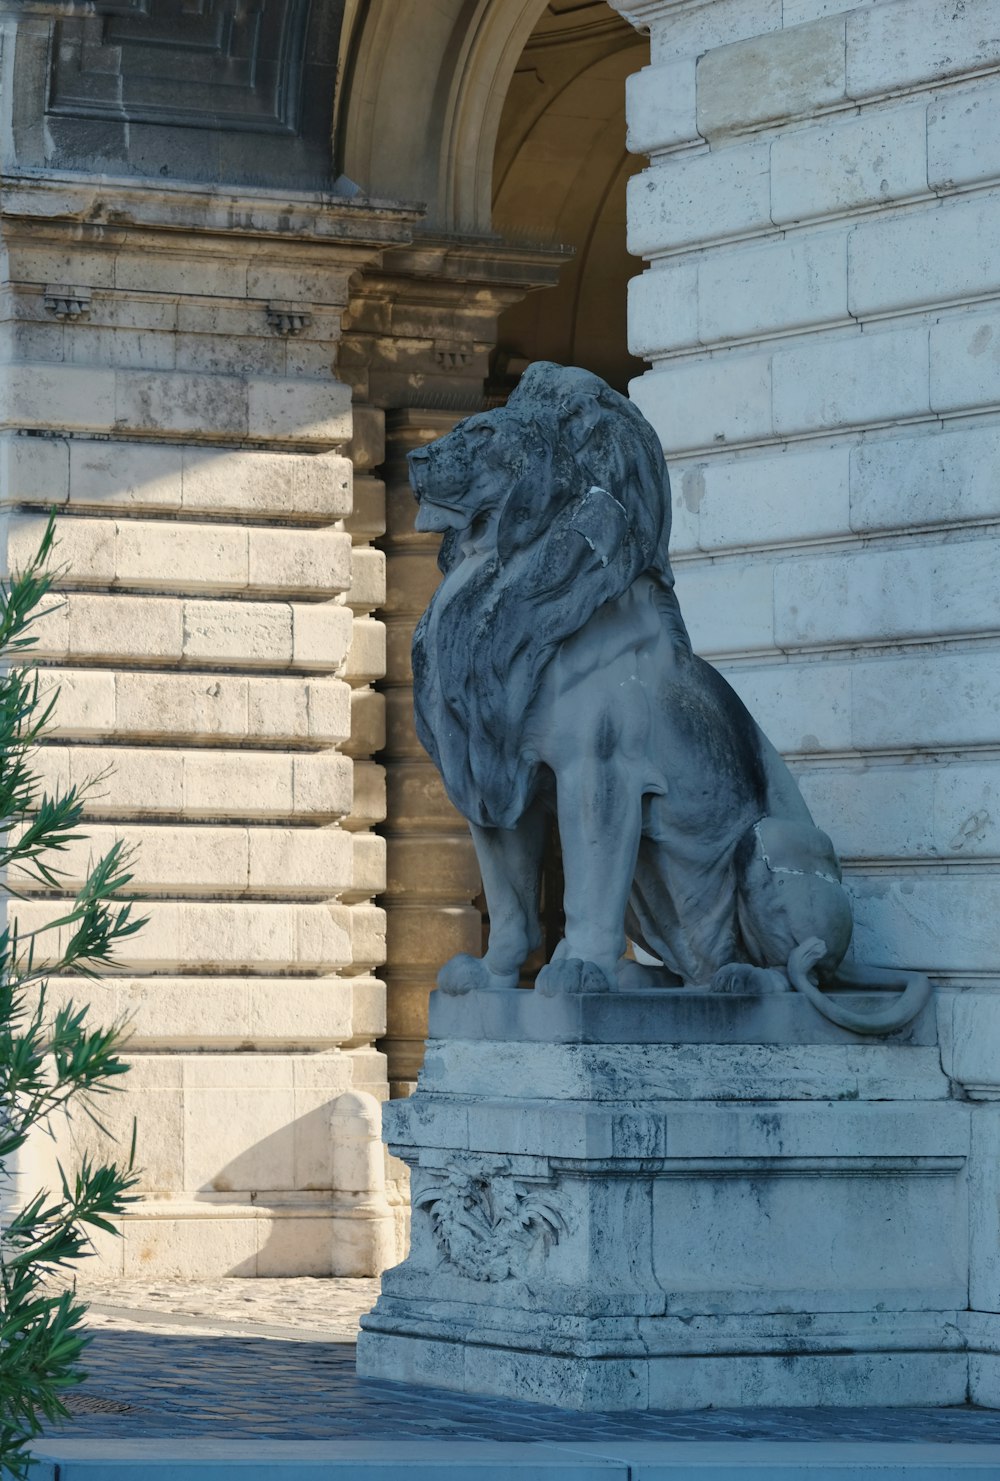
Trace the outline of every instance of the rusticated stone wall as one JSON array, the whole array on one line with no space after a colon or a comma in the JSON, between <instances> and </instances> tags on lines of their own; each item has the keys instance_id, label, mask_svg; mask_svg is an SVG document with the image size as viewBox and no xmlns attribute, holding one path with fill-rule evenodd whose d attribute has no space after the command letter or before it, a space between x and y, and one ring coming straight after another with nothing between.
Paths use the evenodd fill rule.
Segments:
<instances>
[{"instance_id":1,"label":"rusticated stone wall","mask_svg":"<svg viewBox=\"0 0 1000 1481\"><path fill-rule=\"evenodd\" d=\"M118 1270L182 1275L371 1273L397 1254L383 1185L359 1190L354 1158L347 1187L336 1186L344 1145L376 1136L369 1099L387 1095L384 1060L373 1044L384 1028L384 989L372 974L384 959L384 917L372 899L384 887L384 842L372 832L371 774L361 759L355 800L353 753L363 758L382 742L372 681L384 672L384 629L369 614L383 602L383 555L371 548L362 502L353 513L350 391L332 372L351 273L410 232L415 213L316 197L110 182L79 177L5 182L0 194L3 259L0 402L3 549L9 569L34 550L50 506L56 506L61 603L39 626L36 652L47 685L59 691L52 738L40 754L46 783L62 787L96 774L86 842L64 856L67 892L83 877L89 859L118 838L135 848L133 887L149 924L124 947L118 972L86 987L100 1017L126 1016L132 1029L126 1090L105 1106L102 1120L126 1147L135 1116L142 1199L105 1255ZM23 929L57 917L64 904L45 890L14 907ZM77 1147L107 1142L84 1120L70 1134ZM55 998L81 991L79 982L53 982Z\"/></svg>"},{"instance_id":2,"label":"rusticated stone wall","mask_svg":"<svg viewBox=\"0 0 1000 1481\"><path fill-rule=\"evenodd\" d=\"M961 1098L1000 1100L1000 957L995 926L1000 898L1000 609L997 586L1000 428L1000 113L1000 26L993 1L894 0L856 8L824 0L682 6L666 0L616 0L616 8L651 32L652 64L629 83L630 146L651 159L630 189L630 241L650 267L632 286L631 347L653 363L631 392L659 429L674 475L677 587L698 651L715 658L795 768L815 814L841 848L857 915L855 950L860 959L927 969L937 982L942 1062ZM973 1385L977 1403L995 1403L998 1390L998 1107L982 1104L972 1118L972 1249Z\"/></svg>"}]
</instances>

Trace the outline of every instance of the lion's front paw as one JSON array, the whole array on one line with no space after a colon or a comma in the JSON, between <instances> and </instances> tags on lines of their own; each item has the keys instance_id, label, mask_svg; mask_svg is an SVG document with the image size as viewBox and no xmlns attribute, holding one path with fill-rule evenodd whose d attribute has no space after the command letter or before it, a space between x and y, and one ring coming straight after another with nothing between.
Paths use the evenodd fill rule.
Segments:
<instances>
[{"instance_id":1,"label":"lion's front paw","mask_svg":"<svg viewBox=\"0 0 1000 1481\"><path fill-rule=\"evenodd\" d=\"M555 996L560 993L591 994L609 992L617 987L617 981L596 963L574 958L563 958L551 962L541 970L536 980L536 990L545 995Z\"/></svg>"},{"instance_id":2,"label":"lion's front paw","mask_svg":"<svg viewBox=\"0 0 1000 1481\"><path fill-rule=\"evenodd\" d=\"M438 973L437 989L448 995L463 995L473 990L495 990L517 986L517 974L502 978L489 970L483 960L461 952L445 963Z\"/></svg>"}]
</instances>

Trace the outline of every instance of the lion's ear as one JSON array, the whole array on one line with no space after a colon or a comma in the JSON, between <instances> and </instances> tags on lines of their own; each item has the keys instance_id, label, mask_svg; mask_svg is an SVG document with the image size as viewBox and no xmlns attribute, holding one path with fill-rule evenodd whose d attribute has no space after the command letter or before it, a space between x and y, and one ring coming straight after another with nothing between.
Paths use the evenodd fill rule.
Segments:
<instances>
[{"instance_id":1,"label":"lion's ear","mask_svg":"<svg viewBox=\"0 0 1000 1481\"><path fill-rule=\"evenodd\" d=\"M604 413L596 395L577 395L566 403L566 418L562 429L574 452L578 452L586 445L595 429L601 423Z\"/></svg>"}]
</instances>

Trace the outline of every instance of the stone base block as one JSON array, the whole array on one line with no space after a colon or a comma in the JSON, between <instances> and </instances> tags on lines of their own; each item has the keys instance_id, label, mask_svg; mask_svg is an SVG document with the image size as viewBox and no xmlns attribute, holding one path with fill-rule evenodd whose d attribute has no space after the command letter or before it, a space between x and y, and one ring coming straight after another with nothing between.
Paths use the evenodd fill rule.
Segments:
<instances>
[{"instance_id":1,"label":"stone base block","mask_svg":"<svg viewBox=\"0 0 1000 1481\"><path fill-rule=\"evenodd\" d=\"M347 1209L328 1199L294 1203L216 1203L176 1200L144 1201L134 1213L114 1221L121 1236L98 1234L94 1241L96 1261L88 1262L87 1274L118 1275L125 1279L210 1280L226 1277L355 1277L376 1275L405 1248L406 1227L403 1209Z\"/></svg>"},{"instance_id":2,"label":"stone base block","mask_svg":"<svg viewBox=\"0 0 1000 1481\"><path fill-rule=\"evenodd\" d=\"M364 1375L598 1411L774 1405L950 1405L965 1402L973 1350L984 1393L991 1387L1000 1334L969 1310L970 1259L997 1257L970 1239L969 1194L976 1185L971 1119L989 1109L953 1099L936 1050L934 1013L892 1041L861 1040L818 1019L806 1001L789 995L777 1009L732 998L695 1003L679 993L649 992L554 1004L519 991L435 1002L425 1068L415 1096L385 1108L385 1130L392 1150L412 1167L412 1243L408 1260L385 1274L377 1308L363 1319L357 1360Z\"/></svg>"},{"instance_id":3,"label":"stone base block","mask_svg":"<svg viewBox=\"0 0 1000 1481\"><path fill-rule=\"evenodd\" d=\"M521 1400L588 1412L689 1410L795 1406L858 1407L954 1406L966 1403L969 1364L965 1352L901 1352L869 1351L756 1355L723 1354L641 1358L569 1357L524 1352L366 1330L359 1340L358 1369L364 1376Z\"/></svg>"}]
</instances>

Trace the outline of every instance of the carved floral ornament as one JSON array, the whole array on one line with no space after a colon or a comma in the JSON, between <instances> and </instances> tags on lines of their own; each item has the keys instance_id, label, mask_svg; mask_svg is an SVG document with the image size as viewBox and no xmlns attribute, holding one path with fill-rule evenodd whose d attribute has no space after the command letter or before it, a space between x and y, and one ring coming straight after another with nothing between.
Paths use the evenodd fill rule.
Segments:
<instances>
[{"instance_id":1,"label":"carved floral ornament","mask_svg":"<svg viewBox=\"0 0 1000 1481\"><path fill-rule=\"evenodd\" d=\"M453 1160L446 1169L430 1172L433 1181L414 1196L414 1208L429 1213L433 1237L443 1257L462 1275L475 1280L502 1281L516 1273L532 1251L540 1245L547 1251L568 1228L551 1195L556 1191L554 1182L548 1181L549 1196L542 1184L513 1176L507 1158L485 1159Z\"/></svg>"}]
</instances>

